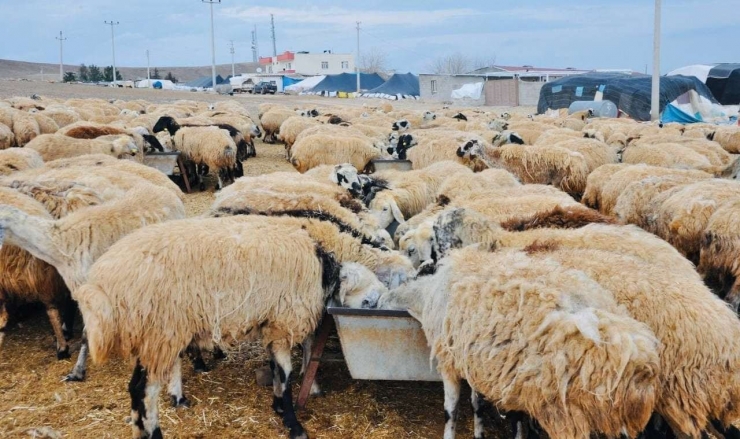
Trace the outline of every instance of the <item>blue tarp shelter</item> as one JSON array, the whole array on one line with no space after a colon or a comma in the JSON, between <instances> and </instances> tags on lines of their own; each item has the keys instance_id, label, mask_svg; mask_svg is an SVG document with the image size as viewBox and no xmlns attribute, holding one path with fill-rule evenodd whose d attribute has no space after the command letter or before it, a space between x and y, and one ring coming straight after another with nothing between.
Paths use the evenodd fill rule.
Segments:
<instances>
[{"instance_id":1,"label":"blue tarp shelter","mask_svg":"<svg viewBox=\"0 0 740 439\"><path fill-rule=\"evenodd\" d=\"M188 87L199 88L213 88L212 80L212 76L202 77L192 81L186 82L188 83L182 84ZM226 82L229 83L221 76L217 74L216 81L216 85Z\"/></svg>"},{"instance_id":2,"label":"blue tarp shelter","mask_svg":"<svg viewBox=\"0 0 740 439\"><path fill-rule=\"evenodd\" d=\"M283 76L282 79L283 91L287 87L300 82L303 81L303 78L294 78L286 76Z\"/></svg>"},{"instance_id":3,"label":"blue tarp shelter","mask_svg":"<svg viewBox=\"0 0 740 439\"><path fill-rule=\"evenodd\" d=\"M540 91L540 97L538 105L538 113L543 114L549 109L555 109L568 108L573 101L593 101L598 91L602 94L602 99L614 102L621 111L638 121L650 121L652 79L648 75L628 75L617 73L595 73L568 76L545 84ZM709 88L697 78L680 76L662 76L660 83L660 113L664 111L666 106L684 94L692 90L713 103L717 103Z\"/></svg>"},{"instance_id":4,"label":"blue tarp shelter","mask_svg":"<svg viewBox=\"0 0 740 439\"><path fill-rule=\"evenodd\" d=\"M357 91L356 78L355 74L344 73L335 75L328 75L321 82L311 89L311 92L345 92L349 93ZM369 90L378 87L385 82L377 73L370 74L360 73L360 85L362 90Z\"/></svg>"},{"instance_id":5,"label":"blue tarp shelter","mask_svg":"<svg viewBox=\"0 0 740 439\"><path fill-rule=\"evenodd\" d=\"M411 73L405 74L394 74L383 84L378 87L367 91L362 95L371 95L375 94L397 96L395 95L412 96L416 97L420 96L420 92L419 77Z\"/></svg>"}]
</instances>

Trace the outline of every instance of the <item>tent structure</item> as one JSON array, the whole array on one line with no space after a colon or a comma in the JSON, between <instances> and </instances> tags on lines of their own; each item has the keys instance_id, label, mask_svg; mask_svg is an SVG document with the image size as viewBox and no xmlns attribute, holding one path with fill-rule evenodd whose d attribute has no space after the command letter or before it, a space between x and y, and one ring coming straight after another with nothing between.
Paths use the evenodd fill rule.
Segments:
<instances>
[{"instance_id":1,"label":"tent structure","mask_svg":"<svg viewBox=\"0 0 740 439\"><path fill-rule=\"evenodd\" d=\"M303 78L296 78L287 76L283 76L282 79L282 87L284 91L286 89L285 88L298 83L302 82Z\"/></svg>"},{"instance_id":2,"label":"tent structure","mask_svg":"<svg viewBox=\"0 0 740 439\"><path fill-rule=\"evenodd\" d=\"M210 76L207 77L202 77L188 82L182 85L189 88L213 88L212 77ZM226 80L222 76L218 75L216 77L216 84L223 84Z\"/></svg>"},{"instance_id":3,"label":"tent structure","mask_svg":"<svg viewBox=\"0 0 740 439\"><path fill-rule=\"evenodd\" d=\"M326 75L320 75L306 78L299 82L289 86L285 87L285 92L300 93L305 92L310 90L318 84L325 79Z\"/></svg>"},{"instance_id":4,"label":"tent structure","mask_svg":"<svg viewBox=\"0 0 740 439\"><path fill-rule=\"evenodd\" d=\"M684 75L685 76L695 76L708 87L717 101L722 105L740 105L740 63L721 63L723 64L703 65L695 65L683 67L668 73L668 76Z\"/></svg>"},{"instance_id":5,"label":"tent structure","mask_svg":"<svg viewBox=\"0 0 740 439\"><path fill-rule=\"evenodd\" d=\"M365 97L376 97L392 99L411 98L418 98L420 95L419 77L411 73L405 74L394 74L383 84L362 94Z\"/></svg>"},{"instance_id":6,"label":"tent structure","mask_svg":"<svg viewBox=\"0 0 740 439\"><path fill-rule=\"evenodd\" d=\"M357 91L356 75L348 73L333 75L328 75L319 83L311 89L311 93L319 93L323 92L330 93L335 93L342 92L349 93ZM369 90L381 86L385 81L376 73L370 74L360 73L360 88L363 90Z\"/></svg>"},{"instance_id":7,"label":"tent structure","mask_svg":"<svg viewBox=\"0 0 740 439\"><path fill-rule=\"evenodd\" d=\"M548 83L541 89L537 112L543 114L549 109L568 108L572 102L579 101L609 100L615 103L621 111L638 121L650 121L652 83L650 75L632 75L617 73L592 73L568 76ZM707 111L697 106L709 106L718 104L708 87L694 76L667 76L661 78L659 107L661 114L668 104L672 103L682 97L686 98L684 104L693 104L695 108L688 113L693 115Z\"/></svg>"},{"instance_id":8,"label":"tent structure","mask_svg":"<svg viewBox=\"0 0 740 439\"><path fill-rule=\"evenodd\" d=\"M174 89L175 85L169 80L157 79L145 80L147 79L136 82L135 87L138 88L150 88L170 90Z\"/></svg>"}]
</instances>

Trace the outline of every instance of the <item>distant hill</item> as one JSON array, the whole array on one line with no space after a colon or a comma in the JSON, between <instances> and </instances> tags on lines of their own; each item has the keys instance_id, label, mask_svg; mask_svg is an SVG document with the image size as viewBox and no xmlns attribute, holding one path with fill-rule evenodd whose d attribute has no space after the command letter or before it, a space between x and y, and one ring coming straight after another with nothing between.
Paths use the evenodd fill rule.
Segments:
<instances>
[{"instance_id":1,"label":"distant hill","mask_svg":"<svg viewBox=\"0 0 740 439\"><path fill-rule=\"evenodd\" d=\"M0 59L0 79L18 79L41 80L57 80L59 75L59 64L37 63ZM211 76L211 66L189 67L164 67L156 66L163 79L170 71L181 82L185 82L202 77ZM146 67L124 67L116 66L125 80L146 79ZM236 74L245 73L254 73L259 63L235 63ZM216 72L223 77L231 75L231 64L216 66ZM65 72L72 71L77 74L79 70L79 65L64 65ZM110 64L98 64L102 68ZM155 66L151 66L152 75Z\"/></svg>"}]
</instances>

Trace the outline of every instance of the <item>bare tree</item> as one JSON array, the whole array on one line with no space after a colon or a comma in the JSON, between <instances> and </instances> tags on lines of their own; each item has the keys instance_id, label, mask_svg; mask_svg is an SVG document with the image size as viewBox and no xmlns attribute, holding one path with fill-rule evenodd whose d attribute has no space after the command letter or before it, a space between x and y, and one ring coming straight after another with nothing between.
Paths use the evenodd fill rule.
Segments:
<instances>
[{"instance_id":1,"label":"bare tree","mask_svg":"<svg viewBox=\"0 0 740 439\"><path fill-rule=\"evenodd\" d=\"M382 73L387 71L387 53L381 49L376 47L373 47L363 52L360 57L359 62L360 71L364 73Z\"/></svg>"},{"instance_id":2,"label":"bare tree","mask_svg":"<svg viewBox=\"0 0 740 439\"><path fill-rule=\"evenodd\" d=\"M455 53L439 57L432 61L428 66L428 70L436 74L460 74L467 73L473 70L490 66L495 64L495 56L472 58L459 52Z\"/></svg>"}]
</instances>

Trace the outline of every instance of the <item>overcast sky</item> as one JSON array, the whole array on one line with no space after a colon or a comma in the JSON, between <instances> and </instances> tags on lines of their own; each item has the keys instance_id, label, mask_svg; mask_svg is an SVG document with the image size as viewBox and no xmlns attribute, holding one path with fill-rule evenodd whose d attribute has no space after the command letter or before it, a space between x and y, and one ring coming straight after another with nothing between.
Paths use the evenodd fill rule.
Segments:
<instances>
[{"instance_id":1,"label":"overcast sky","mask_svg":"<svg viewBox=\"0 0 740 439\"><path fill-rule=\"evenodd\" d=\"M355 21L362 21L361 45L365 49L378 48L387 53L389 67L399 71L426 72L434 57L458 51L470 56L496 60L497 64L587 68L625 68L640 71L651 68L653 15L653 1L647 0L559 0L529 0L525 1L477 0L462 2L432 0L414 1L365 0L361 2L317 0L257 1L224 0L215 6L217 63L230 63L229 40L234 39L238 61L251 61L250 30L257 24L260 55L271 55L270 14L275 14L278 53L288 50L355 52ZM40 62L58 62L58 45L55 38L62 29L68 39L65 43L65 63L109 65L111 60L110 28L103 20L116 20L116 58L118 66L146 66L145 49L151 50L152 66L197 66L210 64L209 10L200 0L97 0L93 2L62 0L0 0L0 58ZM740 0L663 0L663 72L688 64L720 62L740 62Z\"/></svg>"}]
</instances>

